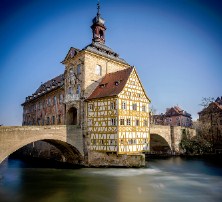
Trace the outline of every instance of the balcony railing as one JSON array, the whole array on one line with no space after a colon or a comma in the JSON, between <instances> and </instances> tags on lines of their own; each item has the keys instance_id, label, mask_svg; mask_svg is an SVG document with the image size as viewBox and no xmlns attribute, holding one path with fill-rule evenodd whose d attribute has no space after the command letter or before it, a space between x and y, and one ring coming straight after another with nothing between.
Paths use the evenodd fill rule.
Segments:
<instances>
[{"instance_id":1,"label":"balcony railing","mask_svg":"<svg viewBox=\"0 0 222 202\"><path fill-rule=\"evenodd\" d=\"M65 97L64 103L65 102L66 103L70 102L77 101L80 99L80 95L78 94L67 94Z\"/></svg>"}]
</instances>

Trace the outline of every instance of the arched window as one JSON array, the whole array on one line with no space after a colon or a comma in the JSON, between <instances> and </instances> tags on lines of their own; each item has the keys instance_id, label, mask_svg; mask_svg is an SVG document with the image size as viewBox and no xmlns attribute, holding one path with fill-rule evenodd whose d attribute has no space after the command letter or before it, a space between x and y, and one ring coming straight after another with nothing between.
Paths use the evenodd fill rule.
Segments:
<instances>
[{"instance_id":1,"label":"arched window","mask_svg":"<svg viewBox=\"0 0 222 202\"><path fill-rule=\"evenodd\" d=\"M99 33L100 38L104 38L104 34L102 30L100 30Z\"/></svg>"}]
</instances>

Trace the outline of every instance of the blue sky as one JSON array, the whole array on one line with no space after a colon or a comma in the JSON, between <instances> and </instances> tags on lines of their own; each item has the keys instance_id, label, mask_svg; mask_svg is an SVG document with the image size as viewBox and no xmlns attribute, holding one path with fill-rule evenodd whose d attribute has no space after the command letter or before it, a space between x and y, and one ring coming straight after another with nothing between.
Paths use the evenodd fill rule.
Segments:
<instances>
[{"instance_id":1,"label":"blue sky","mask_svg":"<svg viewBox=\"0 0 222 202\"><path fill-rule=\"evenodd\" d=\"M156 108L158 113L165 112L166 108L178 105L193 115L193 119L197 118L197 112L201 110L200 104L202 97L215 97L222 96L222 5L221 1L193 0L129 0L125 1L111 0L101 0L101 13L106 22L107 29L106 34L106 44L115 51L131 65L135 65L148 95L152 101L151 105ZM25 97L34 93L40 84L62 73L65 69L61 63L70 47L82 48L91 43L92 36L90 27L92 18L96 15L96 8L97 0L18 0L0 0L0 90L1 94L0 101L0 124L9 125L22 125L22 108L20 104L24 102Z\"/></svg>"}]
</instances>

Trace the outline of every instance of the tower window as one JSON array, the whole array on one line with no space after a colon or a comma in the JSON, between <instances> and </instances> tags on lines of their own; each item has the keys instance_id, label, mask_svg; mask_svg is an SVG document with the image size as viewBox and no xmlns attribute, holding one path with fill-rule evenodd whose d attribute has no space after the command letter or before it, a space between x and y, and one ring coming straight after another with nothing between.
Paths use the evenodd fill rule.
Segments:
<instances>
[{"instance_id":1,"label":"tower window","mask_svg":"<svg viewBox=\"0 0 222 202\"><path fill-rule=\"evenodd\" d=\"M78 94L79 95L81 91L81 87L79 83L77 86L76 94Z\"/></svg>"},{"instance_id":2,"label":"tower window","mask_svg":"<svg viewBox=\"0 0 222 202\"><path fill-rule=\"evenodd\" d=\"M102 67L100 65L96 65L95 74L101 76L102 74Z\"/></svg>"},{"instance_id":3,"label":"tower window","mask_svg":"<svg viewBox=\"0 0 222 202\"><path fill-rule=\"evenodd\" d=\"M104 34L102 30L100 30L99 33L100 38L104 38Z\"/></svg>"},{"instance_id":4,"label":"tower window","mask_svg":"<svg viewBox=\"0 0 222 202\"><path fill-rule=\"evenodd\" d=\"M72 87L69 87L68 90L68 94L72 94L73 92L72 91Z\"/></svg>"},{"instance_id":5,"label":"tower window","mask_svg":"<svg viewBox=\"0 0 222 202\"><path fill-rule=\"evenodd\" d=\"M79 63L77 66L77 74L81 74L81 65Z\"/></svg>"}]
</instances>

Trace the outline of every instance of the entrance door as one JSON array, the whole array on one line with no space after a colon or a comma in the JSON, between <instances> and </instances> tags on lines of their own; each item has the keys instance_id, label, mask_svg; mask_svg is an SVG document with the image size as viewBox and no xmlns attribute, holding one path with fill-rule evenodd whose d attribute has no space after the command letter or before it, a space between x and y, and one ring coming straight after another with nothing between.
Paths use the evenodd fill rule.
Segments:
<instances>
[{"instance_id":1,"label":"entrance door","mask_svg":"<svg viewBox=\"0 0 222 202\"><path fill-rule=\"evenodd\" d=\"M70 125L77 125L77 109L75 107L71 107L73 108L70 108L67 115L68 115L67 118L67 124Z\"/></svg>"}]
</instances>

